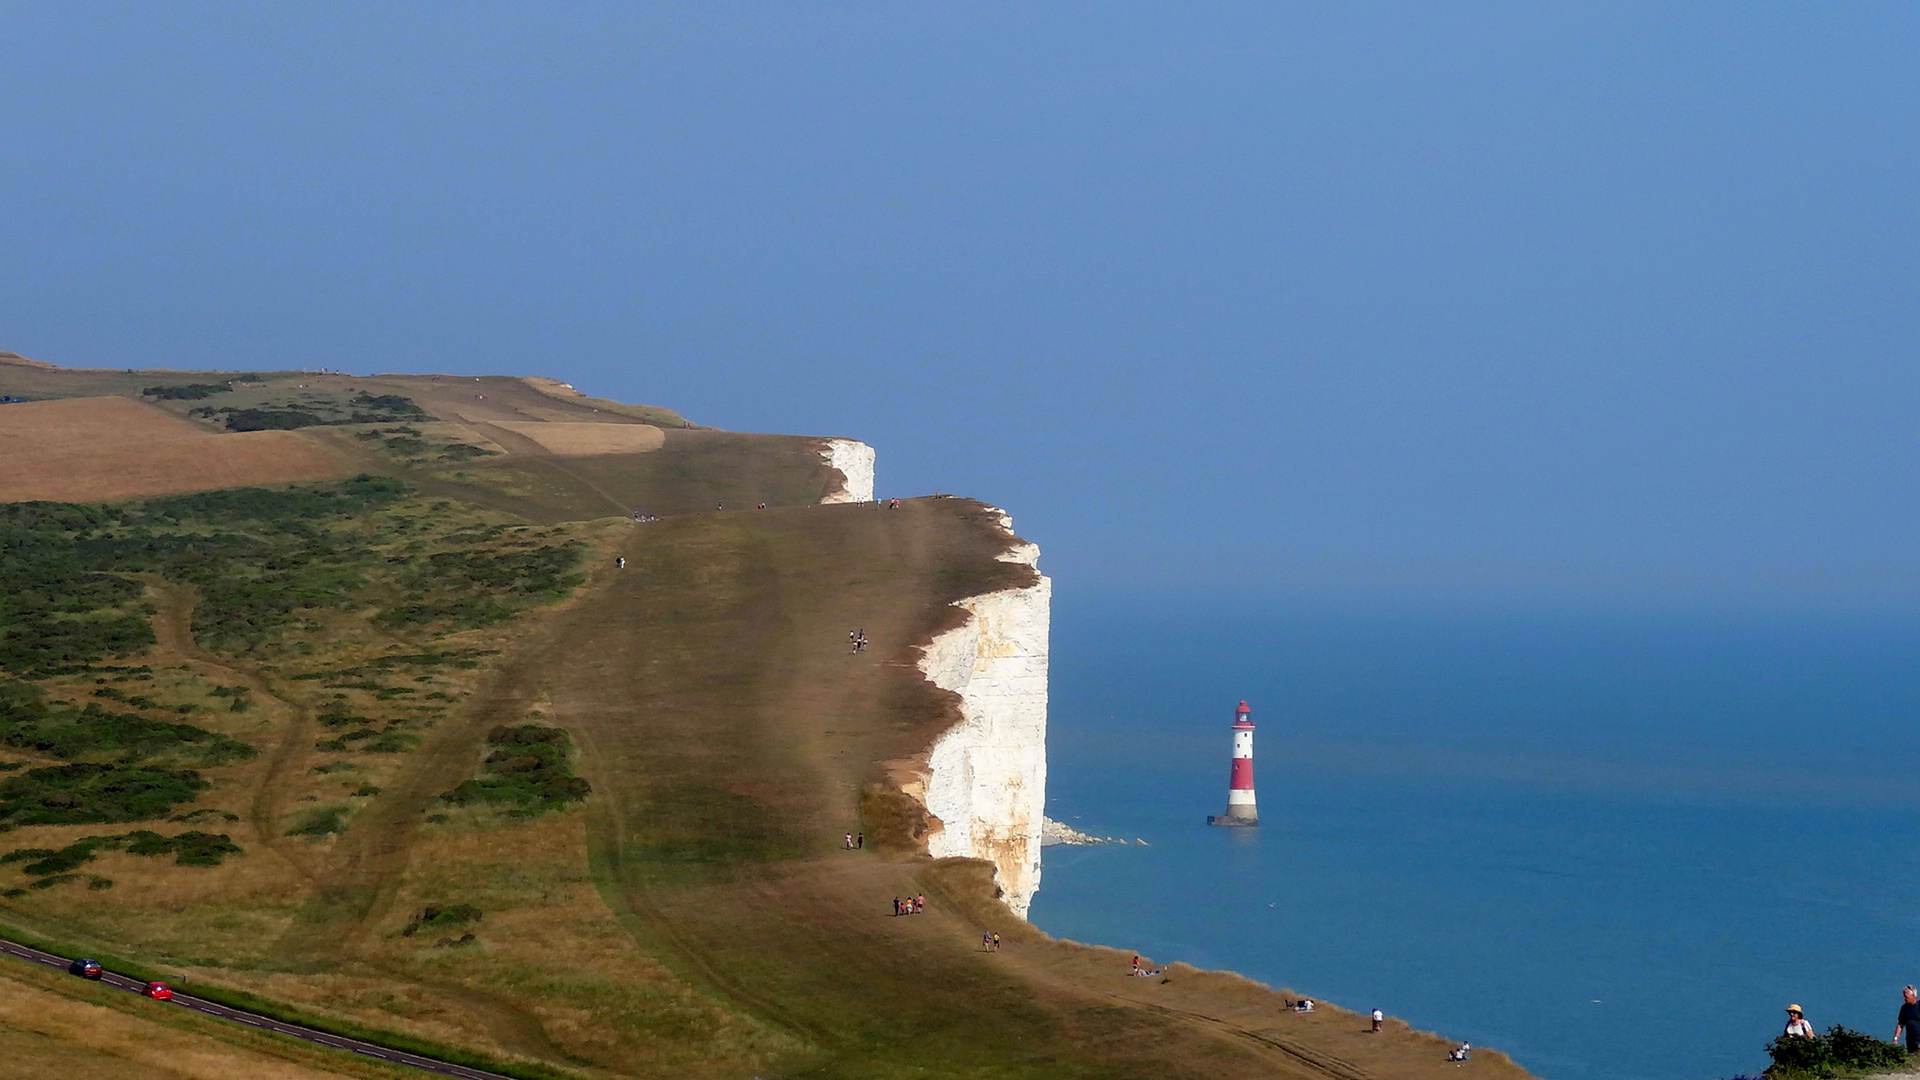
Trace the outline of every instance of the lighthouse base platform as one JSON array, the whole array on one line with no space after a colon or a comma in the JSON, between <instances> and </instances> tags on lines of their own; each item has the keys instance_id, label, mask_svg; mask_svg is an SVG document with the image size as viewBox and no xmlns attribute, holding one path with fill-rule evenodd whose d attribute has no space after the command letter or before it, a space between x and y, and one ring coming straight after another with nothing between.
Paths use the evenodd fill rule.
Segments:
<instances>
[{"instance_id":1,"label":"lighthouse base platform","mask_svg":"<svg viewBox=\"0 0 1920 1080\"><path fill-rule=\"evenodd\" d=\"M1257 816L1242 816L1230 812L1222 815L1209 815L1207 821L1210 826L1250 827L1259 825Z\"/></svg>"}]
</instances>

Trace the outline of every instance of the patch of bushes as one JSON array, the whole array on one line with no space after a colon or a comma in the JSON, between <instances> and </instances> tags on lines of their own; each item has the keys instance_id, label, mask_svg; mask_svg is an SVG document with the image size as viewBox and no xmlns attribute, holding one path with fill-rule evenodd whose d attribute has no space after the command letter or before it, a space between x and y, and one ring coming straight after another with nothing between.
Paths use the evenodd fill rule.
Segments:
<instances>
[{"instance_id":1,"label":"patch of bushes","mask_svg":"<svg viewBox=\"0 0 1920 1080\"><path fill-rule=\"evenodd\" d=\"M165 818L177 804L190 802L211 785L195 771L94 763L79 763L33 769L0 781L0 831L27 825L117 823Z\"/></svg>"},{"instance_id":2,"label":"patch of bushes","mask_svg":"<svg viewBox=\"0 0 1920 1080\"><path fill-rule=\"evenodd\" d=\"M226 428L233 431L288 430L311 426L390 423L403 420L428 421L435 419L409 398L401 395L377 395L361 392L342 405L336 401L311 398L293 402L266 402L256 407L202 407L192 410L190 414L210 418L224 416Z\"/></svg>"},{"instance_id":3,"label":"patch of bushes","mask_svg":"<svg viewBox=\"0 0 1920 1080\"><path fill-rule=\"evenodd\" d=\"M369 742L362 748L365 753L402 753L420 744L422 740L420 736L389 730L380 734Z\"/></svg>"},{"instance_id":4,"label":"patch of bushes","mask_svg":"<svg viewBox=\"0 0 1920 1080\"><path fill-rule=\"evenodd\" d=\"M449 928L480 921L482 917L481 909L469 904L456 904L443 907L430 906L413 915L402 932L403 936L410 937L423 929Z\"/></svg>"},{"instance_id":5,"label":"patch of bushes","mask_svg":"<svg viewBox=\"0 0 1920 1080\"><path fill-rule=\"evenodd\" d=\"M173 854L177 865L218 867L227 855L243 854L242 849L226 835L191 831L168 837L145 829L128 834L86 837L58 850L33 848L16 850L0 857L0 864L33 859L21 870L31 876L42 877L70 872L92 861L100 851L121 850L133 855L153 857Z\"/></svg>"},{"instance_id":6,"label":"patch of bushes","mask_svg":"<svg viewBox=\"0 0 1920 1080\"><path fill-rule=\"evenodd\" d=\"M245 432L271 430L296 430L303 427L324 425L328 422L316 413L295 407L278 409L264 408L232 408L220 410L206 409L194 410L200 414L210 416L225 413L225 427L231 432Z\"/></svg>"},{"instance_id":7,"label":"patch of bushes","mask_svg":"<svg viewBox=\"0 0 1920 1080\"><path fill-rule=\"evenodd\" d=\"M142 395L161 400L202 400L215 394L231 392L231 386L223 384L193 383L170 386L153 386L145 388L141 391Z\"/></svg>"},{"instance_id":8,"label":"patch of bushes","mask_svg":"<svg viewBox=\"0 0 1920 1080\"><path fill-rule=\"evenodd\" d=\"M108 757L127 763L163 756L185 756L205 768L251 758L258 752L247 744L190 724L154 720L134 714L109 712L94 701L79 709L49 707L39 686L13 680L0 680L0 744L68 760Z\"/></svg>"},{"instance_id":9,"label":"patch of bushes","mask_svg":"<svg viewBox=\"0 0 1920 1080\"><path fill-rule=\"evenodd\" d=\"M592 791L587 780L572 773L570 765L572 742L565 730L536 724L495 727L488 735L488 744L494 748L484 761L481 776L465 781L439 798L454 806L483 805L502 806L518 816L531 816L547 810L557 810L585 800Z\"/></svg>"},{"instance_id":10,"label":"patch of bushes","mask_svg":"<svg viewBox=\"0 0 1920 1080\"><path fill-rule=\"evenodd\" d=\"M345 806L314 807L305 812L287 832L287 836L305 836L317 839L346 831L346 822L350 812Z\"/></svg>"},{"instance_id":11,"label":"patch of bushes","mask_svg":"<svg viewBox=\"0 0 1920 1080\"><path fill-rule=\"evenodd\" d=\"M1807 1038L1781 1036L1768 1043L1766 1048L1774 1063L1768 1074L1783 1077L1831 1077L1840 1073L1882 1071L1902 1066L1907 1062L1907 1056L1902 1048L1840 1025L1834 1025L1823 1035Z\"/></svg>"}]
</instances>

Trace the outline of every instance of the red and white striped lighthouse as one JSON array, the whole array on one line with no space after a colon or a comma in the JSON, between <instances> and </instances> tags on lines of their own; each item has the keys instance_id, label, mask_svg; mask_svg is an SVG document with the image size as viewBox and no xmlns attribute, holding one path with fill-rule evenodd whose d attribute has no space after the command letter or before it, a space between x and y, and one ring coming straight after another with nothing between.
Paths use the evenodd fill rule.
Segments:
<instances>
[{"instance_id":1,"label":"red and white striped lighthouse","mask_svg":"<svg viewBox=\"0 0 1920 1080\"><path fill-rule=\"evenodd\" d=\"M1209 825L1250 826L1258 823L1253 772L1253 734L1256 727L1250 718L1250 708L1243 699L1237 707L1233 725L1232 758L1228 802L1226 814L1209 816Z\"/></svg>"}]
</instances>

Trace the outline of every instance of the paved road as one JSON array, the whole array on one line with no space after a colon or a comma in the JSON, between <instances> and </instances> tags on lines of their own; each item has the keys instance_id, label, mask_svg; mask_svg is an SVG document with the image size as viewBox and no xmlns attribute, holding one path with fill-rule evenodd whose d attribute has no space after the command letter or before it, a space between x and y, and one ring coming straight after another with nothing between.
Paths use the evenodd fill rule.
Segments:
<instances>
[{"instance_id":1,"label":"paved road","mask_svg":"<svg viewBox=\"0 0 1920 1080\"><path fill-rule=\"evenodd\" d=\"M313 1043L411 1067L435 1074L472 1080L511 1080L499 1074L449 1063L288 1023L184 994L175 989L171 1004L229 1021L290 1036ZM66 971L70 960L0 938L0 953ZM103 975L102 982L136 994L144 990L145 982L108 972ZM168 1003L155 1002L157 1008Z\"/></svg>"}]
</instances>

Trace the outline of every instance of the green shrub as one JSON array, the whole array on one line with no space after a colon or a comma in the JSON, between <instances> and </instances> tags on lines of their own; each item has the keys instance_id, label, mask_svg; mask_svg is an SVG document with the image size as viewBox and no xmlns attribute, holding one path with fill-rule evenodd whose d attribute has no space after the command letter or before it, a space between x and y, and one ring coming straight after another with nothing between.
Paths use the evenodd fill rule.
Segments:
<instances>
[{"instance_id":1,"label":"green shrub","mask_svg":"<svg viewBox=\"0 0 1920 1080\"><path fill-rule=\"evenodd\" d=\"M346 831L346 821L350 811L344 806L314 807L303 814L286 835L319 838Z\"/></svg>"},{"instance_id":2,"label":"green shrub","mask_svg":"<svg viewBox=\"0 0 1920 1080\"><path fill-rule=\"evenodd\" d=\"M443 907L429 906L412 916L402 932L403 936L411 937L421 929L444 928L463 925L482 920L481 909L469 904L456 904Z\"/></svg>"},{"instance_id":3,"label":"green shrub","mask_svg":"<svg viewBox=\"0 0 1920 1080\"><path fill-rule=\"evenodd\" d=\"M215 394L231 392L231 386L224 384L193 383L189 384L166 386L152 386L143 389L140 394L162 400L202 400Z\"/></svg>"},{"instance_id":4,"label":"green shrub","mask_svg":"<svg viewBox=\"0 0 1920 1080\"><path fill-rule=\"evenodd\" d=\"M164 818L179 803L190 802L211 785L194 771L88 763L36 768L0 781L0 831L25 825L112 823Z\"/></svg>"},{"instance_id":5,"label":"green shrub","mask_svg":"<svg viewBox=\"0 0 1920 1080\"><path fill-rule=\"evenodd\" d=\"M564 730L536 724L495 727L489 734L488 743L495 748L484 761L481 776L467 780L439 798L455 807L479 804L500 806L530 814L562 808L585 800L592 793L588 781L570 772L571 740Z\"/></svg>"},{"instance_id":6,"label":"green shrub","mask_svg":"<svg viewBox=\"0 0 1920 1080\"><path fill-rule=\"evenodd\" d=\"M1839 1072L1885 1071L1905 1064L1907 1056L1902 1048L1840 1025L1833 1025L1826 1034L1808 1038L1781 1036L1768 1043L1766 1048L1774 1063L1769 1072L1814 1077L1831 1076Z\"/></svg>"},{"instance_id":7,"label":"green shrub","mask_svg":"<svg viewBox=\"0 0 1920 1080\"><path fill-rule=\"evenodd\" d=\"M48 707L44 690L20 681L0 679L0 744L68 760L108 757L127 763L163 756L184 756L205 768L252 758L258 751L246 744L193 725L148 719L135 714L109 712L91 701L82 709Z\"/></svg>"}]
</instances>

